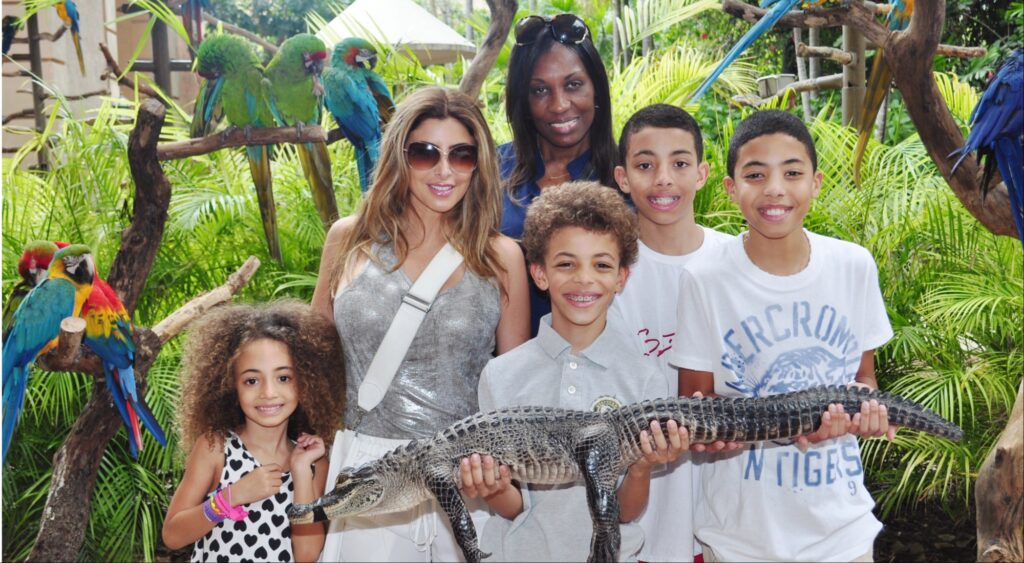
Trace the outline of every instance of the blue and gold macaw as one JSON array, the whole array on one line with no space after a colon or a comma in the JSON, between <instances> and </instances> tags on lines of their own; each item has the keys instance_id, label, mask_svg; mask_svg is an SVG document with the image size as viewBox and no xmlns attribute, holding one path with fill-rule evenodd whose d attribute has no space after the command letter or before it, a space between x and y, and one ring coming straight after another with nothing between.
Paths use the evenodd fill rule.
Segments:
<instances>
[{"instance_id":1,"label":"blue and gold macaw","mask_svg":"<svg viewBox=\"0 0 1024 563\"><path fill-rule=\"evenodd\" d=\"M134 374L134 329L126 309L112 287L97 274L89 296L82 308L81 315L87 322L83 343L102 359L106 384L125 426L128 436L130 453L134 459L143 448L139 419L161 446L166 446L166 438L163 431L138 391Z\"/></svg>"},{"instance_id":2,"label":"blue and gold macaw","mask_svg":"<svg viewBox=\"0 0 1024 563\"><path fill-rule=\"evenodd\" d=\"M362 192L366 192L371 186L373 171L379 155L379 145L382 134L382 124L387 122L394 110L394 103L387 85L373 70L377 59L376 50L368 40L352 36L335 45L330 67L323 69L322 78L325 91L325 104L347 138L354 145Z\"/></svg>"},{"instance_id":3,"label":"blue and gold macaw","mask_svg":"<svg viewBox=\"0 0 1024 563\"><path fill-rule=\"evenodd\" d=\"M853 168L855 183L860 184L860 169L865 149L875 126L875 120L880 109L889 92L892 73L885 59L884 51L880 47L876 52L866 87L866 91L857 124L859 135L857 144L854 150ZM890 0L891 8L887 18L889 31L901 31L906 29L910 22L914 7L914 0Z\"/></svg>"},{"instance_id":4,"label":"blue and gold macaw","mask_svg":"<svg viewBox=\"0 0 1024 563\"><path fill-rule=\"evenodd\" d=\"M221 116L225 116L232 126L246 129L274 127L275 123L268 100L268 89L264 83L264 69L248 40L232 34L220 33L209 36L199 47L196 59L197 72L204 79L195 105L191 132L193 137L205 136L214 130ZM256 191L269 253L279 263L283 262L277 227L270 166L271 147L267 145L248 145L246 152Z\"/></svg>"},{"instance_id":5,"label":"blue and gold macaw","mask_svg":"<svg viewBox=\"0 0 1024 563\"><path fill-rule=\"evenodd\" d=\"M1024 245L1024 137L1024 49L1019 48L1001 65L972 112L971 120L972 128L963 147L953 152L950 156L960 155L951 170L951 176L963 160L973 151L977 151L979 163L983 163L982 189L987 190L994 168L998 169L1007 188L1014 220L1019 237Z\"/></svg>"},{"instance_id":6,"label":"blue and gold macaw","mask_svg":"<svg viewBox=\"0 0 1024 563\"><path fill-rule=\"evenodd\" d=\"M25 298L14 314L14 322L8 339L3 347L2 370L2 398L3 404L2 455L5 459L24 401L30 367L38 355L45 353L56 345L61 322L65 317L78 316L91 290L96 269L89 248L84 245L71 245L56 252L48 268L48 277L32 290Z\"/></svg>"},{"instance_id":7,"label":"blue and gold macaw","mask_svg":"<svg viewBox=\"0 0 1024 563\"><path fill-rule=\"evenodd\" d=\"M699 99L712 85L723 72L730 65L751 45L778 22L786 13L795 8L798 4L805 8L822 6L827 0L812 0L808 1L794 0L761 0L760 7L770 9L737 43L727 54L720 64L712 71L691 97L689 101L691 103Z\"/></svg>"},{"instance_id":8,"label":"blue and gold macaw","mask_svg":"<svg viewBox=\"0 0 1024 563\"><path fill-rule=\"evenodd\" d=\"M85 76L85 70L84 59L80 41L80 28L79 24L80 18L77 8L73 0L64 0L55 6L59 16L65 26L69 28L76 51L81 73Z\"/></svg>"},{"instance_id":9,"label":"blue and gold macaw","mask_svg":"<svg viewBox=\"0 0 1024 563\"><path fill-rule=\"evenodd\" d=\"M27 294L47 277L47 270L55 253L58 249L58 245L50 241L36 240L25 245L17 269L21 279L12 290L4 304L2 330L2 339L5 344L13 323L14 314Z\"/></svg>"}]
</instances>

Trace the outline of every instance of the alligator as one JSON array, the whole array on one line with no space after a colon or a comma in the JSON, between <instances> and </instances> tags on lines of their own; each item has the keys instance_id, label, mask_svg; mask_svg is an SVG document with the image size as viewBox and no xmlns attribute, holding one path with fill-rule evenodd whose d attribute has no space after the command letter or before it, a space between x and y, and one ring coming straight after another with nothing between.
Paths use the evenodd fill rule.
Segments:
<instances>
[{"instance_id":1,"label":"alligator","mask_svg":"<svg viewBox=\"0 0 1024 563\"><path fill-rule=\"evenodd\" d=\"M874 399L888 408L889 423L960 441L963 430L923 406L892 394L862 388L829 386L760 398L673 398L649 400L600 413L530 406L513 407L474 415L459 421L430 438L415 440L357 468L343 469L333 490L312 503L295 505L287 512L294 525L352 516L371 516L410 509L434 496L447 515L466 562L474 563L491 555L479 549L476 531L460 494L459 460L474 453L489 454L499 463L509 466L512 479L520 483L553 484L584 482L593 523L590 561L616 561L619 548L619 509L616 493L618 476L642 456L640 434L654 419L664 425L670 418L688 430L691 444L725 441L749 442L790 438L815 431L828 404L842 404L846 412L858 412L863 401Z\"/></svg>"}]
</instances>

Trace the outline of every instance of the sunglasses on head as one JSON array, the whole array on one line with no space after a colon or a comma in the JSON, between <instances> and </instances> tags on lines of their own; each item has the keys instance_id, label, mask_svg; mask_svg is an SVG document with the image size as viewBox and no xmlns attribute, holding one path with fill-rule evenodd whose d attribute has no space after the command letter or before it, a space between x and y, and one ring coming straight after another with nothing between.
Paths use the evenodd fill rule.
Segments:
<instances>
[{"instance_id":1,"label":"sunglasses on head","mask_svg":"<svg viewBox=\"0 0 1024 563\"><path fill-rule=\"evenodd\" d=\"M535 15L527 16L519 20L515 27L516 46L523 46L535 43L545 29L549 29L555 40L564 45L581 43L587 38L589 31L585 22L576 15L567 13L554 16L539 16Z\"/></svg>"},{"instance_id":2,"label":"sunglasses on head","mask_svg":"<svg viewBox=\"0 0 1024 563\"><path fill-rule=\"evenodd\" d=\"M447 152L431 143L427 142L412 142L404 149L409 165L415 169L422 170L430 169L436 166L444 155L447 159L450 167L456 172L465 173L473 171L477 165L477 146L469 144L460 144L452 146Z\"/></svg>"}]
</instances>

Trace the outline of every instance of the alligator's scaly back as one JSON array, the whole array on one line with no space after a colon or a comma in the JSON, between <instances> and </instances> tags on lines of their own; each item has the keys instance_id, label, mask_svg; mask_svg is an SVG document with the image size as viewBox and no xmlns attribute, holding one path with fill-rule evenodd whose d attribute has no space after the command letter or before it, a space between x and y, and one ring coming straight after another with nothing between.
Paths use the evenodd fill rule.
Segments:
<instances>
[{"instance_id":1,"label":"alligator's scaly back","mask_svg":"<svg viewBox=\"0 0 1024 563\"><path fill-rule=\"evenodd\" d=\"M590 560L617 560L619 544L618 507L614 494L619 475L641 456L639 437L654 419L664 424L671 419L688 429L691 443L708 443L718 440L746 442L792 438L816 430L829 404L840 403L848 413L859 412L862 402L873 399L886 406L890 423L954 440L962 439L962 430L925 408L895 395L860 388L824 387L763 398L671 398L646 401L601 414L542 407L516 407L468 416L429 439L415 441L357 469L343 471L334 490L312 504L294 506L288 512L294 524L357 515L372 515L409 509L433 496L447 513L456 539L469 563L488 556L478 548L476 532L459 492L459 462L473 453L492 455L497 463L510 467L513 478L521 483L552 484L582 482L588 487L588 498L601 498L590 506L594 524Z\"/></svg>"}]
</instances>

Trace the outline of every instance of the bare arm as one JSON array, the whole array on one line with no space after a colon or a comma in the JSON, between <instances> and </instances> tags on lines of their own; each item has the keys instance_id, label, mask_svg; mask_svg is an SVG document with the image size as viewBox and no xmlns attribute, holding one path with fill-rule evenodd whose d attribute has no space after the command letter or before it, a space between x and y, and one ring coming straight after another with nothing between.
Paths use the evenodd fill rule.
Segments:
<instances>
[{"instance_id":1,"label":"bare arm","mask_svg":"<svg viewBox=\"0 0 1024 563\"><path fill-rule=\"evenodd\" d=\"M203 505L208 494L215 489L223 465L222 442L218 439L213 445L206 438L200 438L194 446L186 463L185 471L181 481L171 500L162 530L163 542L172 550L181 548L200 539L212 530L216 524L207 519L203 511Z\"/></svg>"},{"instance_id":2,"label":"bare arm","mask_svg":"<svg viewBox=\"0 0 1024 563\"><path fill-rule=\"evenodd\" d=\"M292 454L291 467L294 489L293 500L294 504L309 504L324 494L328 467L327 459L324 455L326 450L323 440L316 436L301 433ZM295 561L314 561L319 558L325 541L326 534L324 522L292 526L292 544ZM316 468L311 470L311 464Z\"/></svg>"},{"instance_id":3,"label":"bare arm","mask_svg":"<svg viewBox=\"0 0 1024 563\"><path fill-rule=\"evenodd\" d=\"M355 216L349 216L335 222L331 227L326 237L320 263L317 281L311 302L312 309L329 320L334 321L332 298L331 275L341 257L341 246L345 238L355 223Z\"/></svg>"},{"instance_id":4,"label":"bare arm","mask_svg":"<svg viewBox=\"0 0 1024 563\"><path fill-rule=\"evenodd\" d=\"M525 262L520 247L511 239L505 236L499 236L493 242L506 272L500 275L507 297L502 303L501 317L496 331L497 351L499 355L516 347L529 339L530 314Z\"/></svg>"},{"instance_id":5,"label":"bare arm","mask_svg":"<svg viewBox=\"0 0 1024 563\"><path fill-rule=\"evenodd\" d=\"M483 498L494 512L506 519L512 520L522 512L524 504L521 492L517 485L511 480L509 467L500 464L498 473L495 477L495 462L492 456L475 453L462 459L460 466L461 494L468 499L479 497Z\"/></svg>"}]
</instances>

